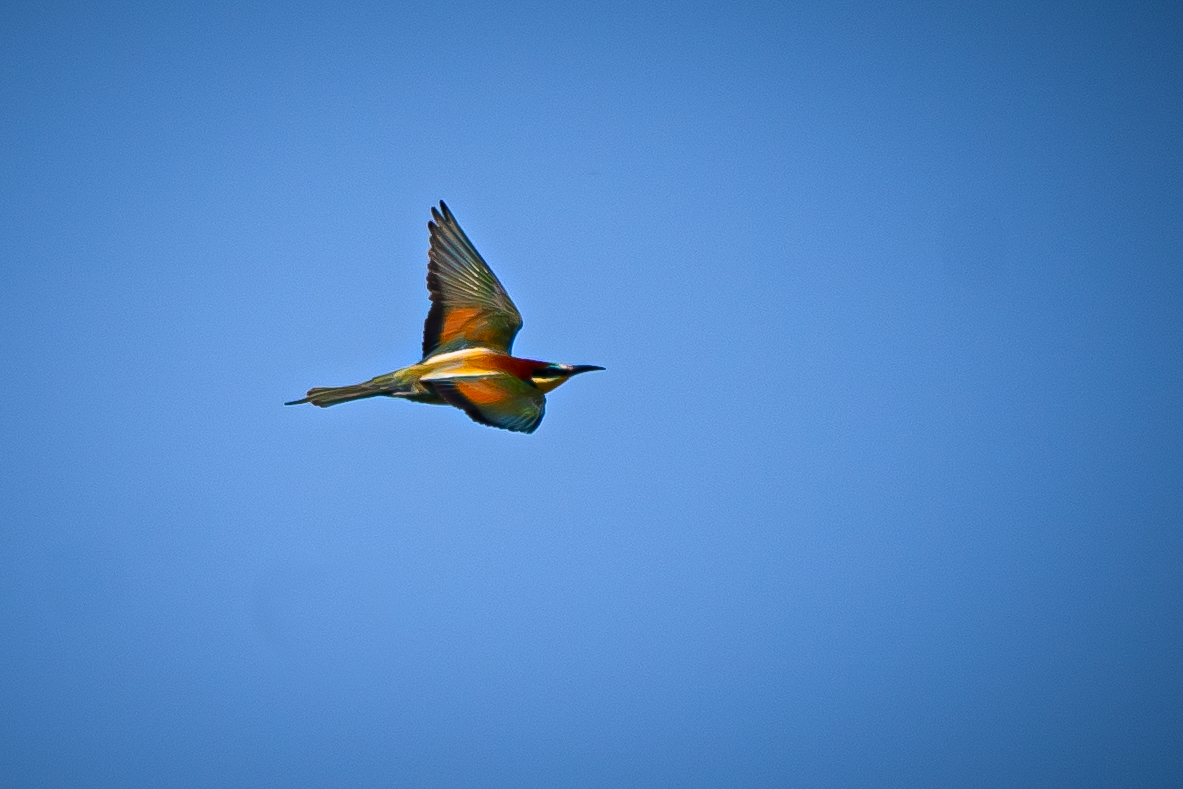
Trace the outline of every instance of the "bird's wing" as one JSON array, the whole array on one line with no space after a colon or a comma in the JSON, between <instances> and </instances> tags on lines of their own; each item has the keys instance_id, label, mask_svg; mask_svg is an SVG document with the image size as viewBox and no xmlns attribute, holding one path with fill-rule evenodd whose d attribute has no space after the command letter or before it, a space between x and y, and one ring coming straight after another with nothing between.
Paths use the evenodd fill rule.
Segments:
<instances>
[{"instance_id":1,"label":"bird's wing","mask_svg":"<svg viewBox=\"0 0 1183 789\"><path fill-rule=\"evenodd\" d=\"M493 375L436 379L430 382L435 391L449 404L465 411L475 422L516 432L532 433L544 418L545 396L536 386L508 373L498 373Z\"/></svg>"},{"instance_id":2,"label":"bird's wing","mask_svg":"<svg viewBox=\"0 0 1183 789\"><path fill-rule=\"evenodd\" d=\"M432 207L433 221L429 222L430 241L427 283L432 303L424 328L423 345L424 358L437 354L475 346L485 347L509 354L514 339L522 324L522 318L503 286L466 236L445 204L441 200L438 211Z\"/></svg>"}]
</instances>

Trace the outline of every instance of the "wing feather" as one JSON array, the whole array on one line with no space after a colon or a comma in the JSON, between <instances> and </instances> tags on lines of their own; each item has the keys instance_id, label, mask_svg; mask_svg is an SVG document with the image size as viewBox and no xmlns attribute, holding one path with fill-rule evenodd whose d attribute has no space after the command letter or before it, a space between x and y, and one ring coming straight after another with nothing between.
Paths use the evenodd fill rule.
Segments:
<instances>
[{"instance_id":1,"label":"wing feather","mask_svg":"<svg viewBox=\"0 0 1183 789\"><path fill-rule=\"evenodd\" d=\"M424 358L437 354L475 346L486 347L509 354L514 339L522 324L522 318L505 289L462 230L442 200L438 209L432 208L433 221L429 222L430 241L427 283L432 303L424 328L423 347Z\"/></svg>"},{"instance_id":2,"label":"wing feather","mask_svg":"<svg viewBox=\"0 0 1183 789\"><path fill-rule=\"evenodd\" d=\"M449 404L466 412L470 418L479 423L516 432L533 433L543 419L545 408L545 395L534 385L506 372L486 376L437 379L431 381L431 386Z\"/></svg>"}]
</instances>

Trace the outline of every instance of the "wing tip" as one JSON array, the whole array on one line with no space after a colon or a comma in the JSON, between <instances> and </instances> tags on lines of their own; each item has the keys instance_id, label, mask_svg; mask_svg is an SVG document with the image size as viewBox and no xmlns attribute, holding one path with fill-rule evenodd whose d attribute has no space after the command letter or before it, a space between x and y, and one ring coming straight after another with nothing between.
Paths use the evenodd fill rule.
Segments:
<instances>
[{"instance_id":1,"label":"wing tip","mask_svg":"<svg viewBox=\"0 0 1183 789\"><path fill-rule=\"evenodd\" d=\"M457 231L461 232L457 221L444 201L440 199L438 208L433 205L431 212L432 219L427 222L427 226L431 240L435 242ZM436 243L432 243L433 248Z\"/></svg>"}]
</instances>

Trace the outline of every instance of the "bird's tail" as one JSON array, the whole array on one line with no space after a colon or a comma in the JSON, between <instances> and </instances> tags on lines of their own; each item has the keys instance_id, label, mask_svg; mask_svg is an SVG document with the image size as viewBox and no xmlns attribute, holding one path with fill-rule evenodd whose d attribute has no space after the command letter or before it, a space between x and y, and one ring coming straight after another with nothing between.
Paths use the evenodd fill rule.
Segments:
<instances>
[{"instance_id":1,"label":"bird's tail","mask_svg":"<svg viewBox=\"0 0 1183 789\"><path fill-rule=\"evenodd\" d=\"M325 407L354 400L384 395L389 396L397 396L397 390L393 389L389 383L382 385L367 382L355 385L338 387L320 387L310 389L304 398L298 400L285 403L285 405L294 405L306 403L311 403L319 407Z\"/></svg>"}]
</instances>

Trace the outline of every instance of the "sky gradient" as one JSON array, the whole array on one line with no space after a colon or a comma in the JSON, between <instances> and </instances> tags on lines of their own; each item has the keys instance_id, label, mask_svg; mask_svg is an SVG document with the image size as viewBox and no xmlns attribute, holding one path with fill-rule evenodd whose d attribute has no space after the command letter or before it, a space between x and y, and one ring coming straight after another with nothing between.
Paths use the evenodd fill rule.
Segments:
<instances>
[{"instance_id":1,"label":"sky gradient","mask_svg":"<svg viewBox=\"0 0 1183 789\"><path fill-rule=\"evenodd\" d=\"M0 361L9 393L0 416L0 785L17 787L656 787L1086 787L1183 785L1183 7L1176 3L253 4L7 3L0 13ZM526 437L475 425L460 411L378 399L326 409L282 407L311 386L351 384L419 360L429 207L444 198L525 316L514 351L531 358L606 366L553 392L539 432Z\"/></svg>"}]
</instances>

